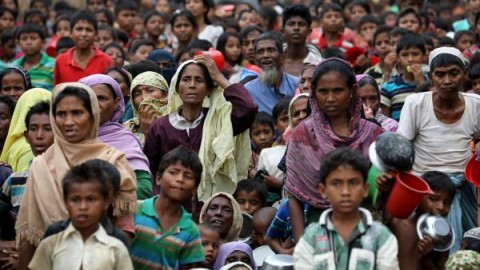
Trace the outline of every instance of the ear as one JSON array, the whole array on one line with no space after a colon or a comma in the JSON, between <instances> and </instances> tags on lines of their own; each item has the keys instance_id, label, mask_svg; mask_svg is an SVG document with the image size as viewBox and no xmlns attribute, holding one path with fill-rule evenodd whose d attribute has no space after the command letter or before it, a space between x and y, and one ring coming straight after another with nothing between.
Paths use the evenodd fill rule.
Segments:
<instances>
[{"instance_id":1,"label":"ear","mask_svg":"<svg viewBox=\"0 0 480 270\"><path fill-rule=\"evenodd\" d=\"M319 190L321 195L323 199L328 199L326 192L326 185L322 183L320 183L319 186Z\"/></svg>"},{"instance_id":2,"label":"ear","mask_svg":"<svg viewBox=\"0 0 480 270\"><path fill-rule=\"evenodd\" d=\"M162 179L162 175L159 173L158 172L155 176L155 183L158 185L160 185Z\"/></svg>"},{"instance_id":3,"label":"ear","mask_svg":"<svg viewBox=\"0 0 480 270\"><path fill-rule=\"evenodd\" d=\"M28 127L27 130L24 131L24 136L27 142L30 143L28 136L27 137L28 131Z\"/></svg>"},{"instance_id":4,"label":"ear","mask_svg":"<svg viewBox=\"0 0 480 270\"><path fill-rule=\"evenodd\" d=\"M363 185L364 193L364 198L367 198L369 194L370 186L367 181L366 183L365 181L364 187Z\"/></svg>"}]
</instances>

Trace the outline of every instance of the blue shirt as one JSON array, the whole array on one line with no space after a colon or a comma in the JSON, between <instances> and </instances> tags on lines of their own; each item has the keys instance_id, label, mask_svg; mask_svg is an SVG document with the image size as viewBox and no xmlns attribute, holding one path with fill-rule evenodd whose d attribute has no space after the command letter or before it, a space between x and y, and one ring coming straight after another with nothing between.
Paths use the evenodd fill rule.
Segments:
<instances>
[{"instance_id":1,"label":"blue shirt","mask_svg":"<svg viewBox=\"0 0 480 270\"><path fill-rule=\"evenodd\" d=\"M275 90L273 86L262 83L259 77L245 84L245 87L248 91L252 97L255 103L259 106L259 110L267 113L271 115L273 107L275 106L279 99L286 97L290 97L294 96L295 91L299 84L298 78L284 72L283 72L281 81L279 89Z\"/></svg>"},{"instance_id":2,"label":"blue shirt","mask_svg":"<svg viewBox=\"0 0 480 270\"><path fill-rule=\"evenodd\" d=\"M390 115L393 120L399 121L401 112L406 98L410 95L414 93L416 88L419 85L406 83L401 76L397 76L392 80L383 84L381 91L381 104L387 107L390 107Z\"/></svg>"}]
</instances>

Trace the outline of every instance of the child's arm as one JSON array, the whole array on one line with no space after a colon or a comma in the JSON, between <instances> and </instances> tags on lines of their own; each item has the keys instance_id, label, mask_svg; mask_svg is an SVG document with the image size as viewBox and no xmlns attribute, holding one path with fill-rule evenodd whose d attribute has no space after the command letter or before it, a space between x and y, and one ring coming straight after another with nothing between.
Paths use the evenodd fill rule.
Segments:
<instances>
[{"instance_id":1,"label":"child's arm","mask_svg":"<svg viewBox=\"0 0 480 270\"><path fill-rule=\"evenodd\" d=\"M293 254L294 246L288 247L290 248L285 248L281 242L279 238L273 239L269 237L266 237L266 241L269 247L277 254L282 254L291 255Z\"/></svg>"},{"instance_id":2,"label":"child's arm","mask_svg":"<svg viewBox=\"0 0 480 270\"><path fill-rule=\"evenodd\" d=\"M34 256L35 250L35 246L30 243L26 240L21 240L19 244L19 265L18 269L21 270L27 270L30 262ZM46 268L47 269L51 267Z\"/></svg>"},{"instance_id":3,"label":"child's arm","mask_svg":"<svg viewBox=\"0 0 480 270\"><path fill-rule=\"evenodd\" d=\"M292 225L292 229L294 238L297 244L304 232L305 226L305 219L302 202L293 196L292 195L289 199L289 206L290 214Z\"/></svg>"}]
</instances>

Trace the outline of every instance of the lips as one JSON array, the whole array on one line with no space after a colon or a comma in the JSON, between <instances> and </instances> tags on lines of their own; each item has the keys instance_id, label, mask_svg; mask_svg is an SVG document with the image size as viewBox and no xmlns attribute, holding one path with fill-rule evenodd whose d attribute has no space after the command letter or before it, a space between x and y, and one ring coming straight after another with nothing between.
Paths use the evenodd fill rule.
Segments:
<instances>
[{"instance_id":1,"label":"lips","mask_svg":"<svg viewBox=\"0 0 480 270\"><path fill-rule=\"evenodd\" d=\"M35 145L34 147L37 153L40 152L44 152L46 149L47 148L43 145Z\"/></svg>"},{"instance_id":2,"label":"lips","mask_svg":"<svg viewBox=\"0 0 480 270\"><path fill-rule=\"evenodd\" d=\"M77 221L84 221L88 220L89 216L85 214L80 214L82 215L78 215L76 218Z\"/></svg>"},{"instance_id":3,"label":"lips","mask_svg":"<svg viewBox=\"0 0 480 270\"><path fill-rule=\"evenodd\" d=\"M224 224L224 222L220 220L213 220L209 223L214 227L221 228L223 228Z\"/></svg>"}]
</instances>

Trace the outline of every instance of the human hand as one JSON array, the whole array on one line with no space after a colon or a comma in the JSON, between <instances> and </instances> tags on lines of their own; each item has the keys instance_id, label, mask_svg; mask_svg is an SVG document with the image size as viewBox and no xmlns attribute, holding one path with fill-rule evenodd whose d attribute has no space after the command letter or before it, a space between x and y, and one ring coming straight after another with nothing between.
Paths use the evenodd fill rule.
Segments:
<instances>
[{"instance_id":1,"label":"human hand","mask_svg":"<svg viewBox=\"0 0 480 270\"><path fill-rule=\"evenodd\" d=\"M387 54L384 60L384 65L383 67L386 72L391 73L391 72L397 61L397 56L395 52L389 52L391 53Z\"/></svg>"},{"instance_id":2,"label":"human hand","mask_svg":"<svg viewBox=\"0 0 480 270\"><path fill-rule=\"evenodd\" d=\"M19 261L18 252L14 251L1 250L2 256L6 256L4 257L0 257L0 269L3 270L14 270L18 269L19 263Z\"/></svg>"},{"instance_id":3,"label":"human hand","mask_svg":"<svg viewBox=\"0 0 480 270\"><path fill-rule=\"evenodd\" d=\"M366 118L374 118L373 110L371 108L364 104L362 104L363 106L364 113Z\"/></svg>"},{"instance_id":4,"label":"human hand","mask_svg":"<svg viewBox=\"0 0 480 270\"><path fill-rule=\"evenodd\" d=\"M386 193L390 192L391 188L392 190L394 180L392 175L388 173L384 173L376 178L375 181L377 189L381 192Z\"/></svg>"},{"instance_id":5,"label":"human hand","mask_svg":"<svg viewBox=\"0 0 480 270\"><path fill-rule=\"evenodd\" d=\"M359 55L355 61L355 63L358 67L362 68L366 68L370 66L370 64L371 64L369 59L366 55L362 54L360 55Z\"/></svg>"},{"instance_id":6,"label":"human hand","mask_svg":"<svg viewBox=\"0 0 480 270\"><path fill-rule=\"evenodd\" d=\"M201 64L206 67L212 79L216 81L222 76L223 76L217 67L215 63L209 54L205 53L195 55L193 61L194 59L197 63Z\"/></svg>"},{"instance_id":7,"label":"human hand","mask_svg":"<svg viewBox=\"0 0 480 270\"><path fill-rule=\"evenodd\" d=\"M158 115L158 111L152 106L148 104L143 105L145 106L140 106L138 111L139 115L139 121L143 132L144 132L145 135L153 122L157 117Z\"/></svg>"},{"instance_id":8,"label":"human hand","mask_svg":"<svg viewBox=\"0 0 480 270\"><path fill-rule=\"evenodd\" d=\"M433 250L433 242L431 238L427 236L426 236L418 242L418 247L420 254L420 258L423 257Z\"/></svg>"},{"instance_id":9,"label":"human hand","mask_svg":"<svg viewBox=\"0 0 480 270\"><path fill-rule=\"evenodd\" d=\"M411 73L413 76L416 83L421 84L424 82L424 78L422 70L422 64L416 63L417 64L413 64L406 67L407 72Z\"/></svg>"}]
</instances>

